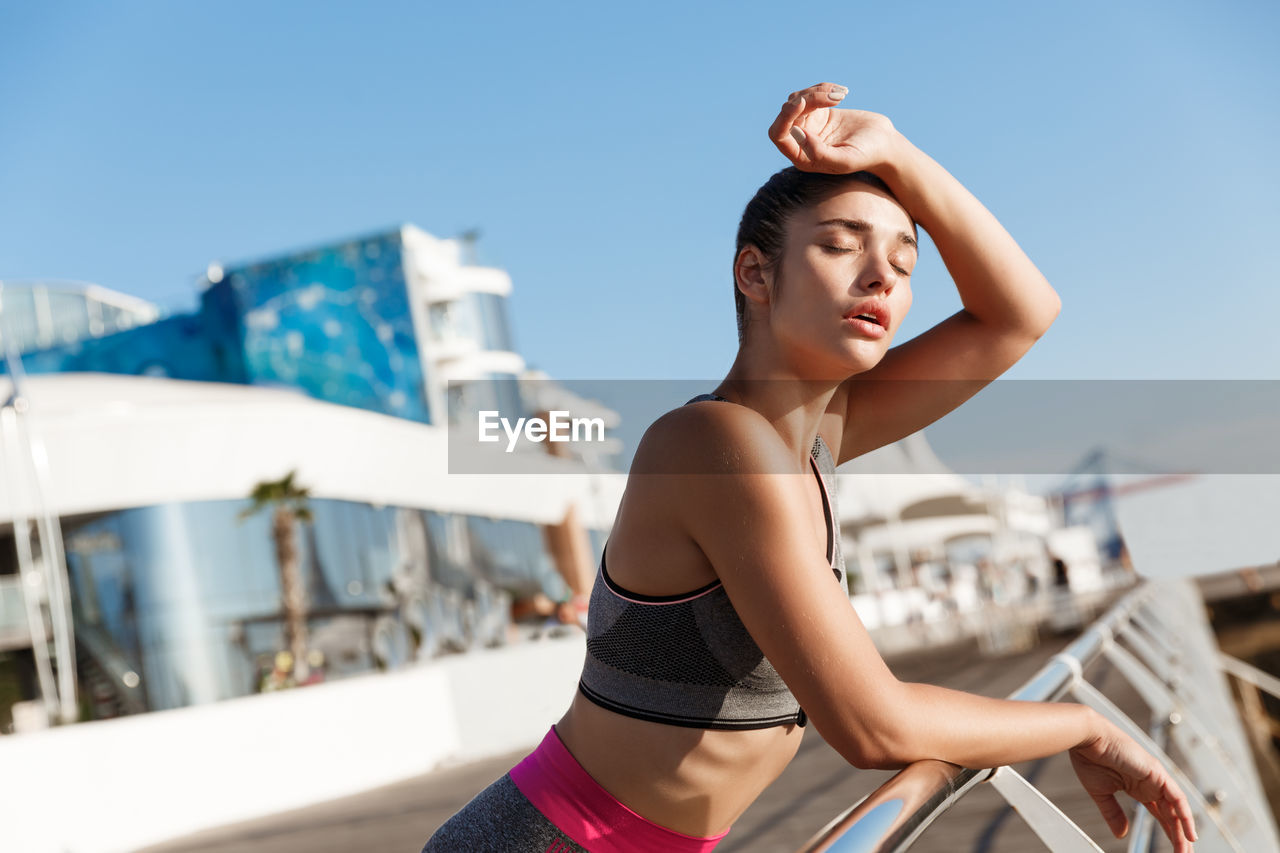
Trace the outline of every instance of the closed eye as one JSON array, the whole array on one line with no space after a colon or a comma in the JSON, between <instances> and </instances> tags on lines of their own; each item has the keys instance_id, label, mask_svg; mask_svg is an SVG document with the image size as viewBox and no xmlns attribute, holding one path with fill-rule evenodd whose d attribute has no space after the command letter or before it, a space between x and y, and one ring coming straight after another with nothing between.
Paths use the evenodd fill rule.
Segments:
<instances>
[{"instance_id":1,"label":"closed eye","mask_svg":"<svg viewBox=\"0 0 1280 853\"><path fill-rule=\"evenodd\" d=\"M910 276L910 272L896 265L891 264L892 268L901 275L908 277Z\"/></svg>"},{"instance_id":2,"label":"closed eye","mask_svg":"<svg viewBox=\"0 0 1280 853\"><path fill-rule=\"evenodd\" d=\"M832 254L842 254L851 253L857 251L857 248L835 245L823 245L822 248Z\"/></svg>"}]
</instances>

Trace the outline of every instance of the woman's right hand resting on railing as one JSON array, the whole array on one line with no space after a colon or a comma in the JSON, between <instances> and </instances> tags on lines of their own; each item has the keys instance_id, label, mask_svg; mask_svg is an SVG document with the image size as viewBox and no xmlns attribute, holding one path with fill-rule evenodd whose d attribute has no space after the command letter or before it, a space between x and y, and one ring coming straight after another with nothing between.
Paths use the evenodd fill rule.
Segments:
<instances>
[{"instance_id":1,"label":"woman's right hand resting on railing","mask_svg":"<svg viewBox=\"0 0 1280 853\"><path fill-rule=\"evenodd\" d=\"M1069 751L1071 763L1081 783L1098 807L1112 832L1119 838L1124 837L1130 826L1125 810L1116 799L1115 794L1121 790L1142 803L1160 824L1174 846L1175 853L1191 850L1191 842L1197 839L1193 816L1186 797L1161 764L1132 739L1112 724L1099 718L1102 728L1097 735Z\"/></svg>"},{"instance_id":2,"label":"woman's right hand resting on railing","mask_svg":"<svg viewBox=\"0 0 1280 853\"><path fill-rule=\"evenodd\" d=\"M1157 760L1092 708L1077 703L1017 701L980 696L935 685L899 681L888 667L848 599L831 594L832 572L811 523L814 499L801 476L762 476L797 468L795 456L765 417L744 406L692 406L664 417L662 428L678 429L683 441L669 446L700 461L713 460L715 476L686 477L670 496L699 546L710 559L739 617L826 741L857 768L898 769L919 760L938 759L972 769L999 767L1068 752L1084 785L1114 833L1124 832L1126 824L1113 795L1122 790L1150 806L1178 853L1189 851L1195 830L1186 797ZM752 453L722 453L727 448L750 448Z\"/></svg>"}]
</instances>

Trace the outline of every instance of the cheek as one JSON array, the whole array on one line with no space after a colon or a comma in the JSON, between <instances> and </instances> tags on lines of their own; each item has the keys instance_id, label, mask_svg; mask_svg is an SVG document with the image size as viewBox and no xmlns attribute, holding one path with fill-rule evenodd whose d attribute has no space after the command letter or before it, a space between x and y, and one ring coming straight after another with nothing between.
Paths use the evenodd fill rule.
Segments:
<instances>
[{"instance_id":1,"label":"cheek","mask_svg":"<svg viewBox=\"0 0 1280 853\"><path fill-rule=\"evenodd\" d=\"M913 295L908 287L902 294L900 303L893 323L895 332L901 326L913 303Z\"/></svg>"}]
</instances>

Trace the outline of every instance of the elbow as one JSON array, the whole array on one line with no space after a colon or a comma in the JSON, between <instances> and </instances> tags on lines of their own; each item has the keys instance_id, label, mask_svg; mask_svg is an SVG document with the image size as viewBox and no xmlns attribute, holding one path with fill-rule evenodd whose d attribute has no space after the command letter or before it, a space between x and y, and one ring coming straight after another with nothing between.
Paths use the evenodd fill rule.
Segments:
<instances>
[{"instance_id":1,"label":"elbow","mask_svg":"<svg viewBox=\"0 0 1280 853\"><path fill-rule=\"evenodd\" d=\"M854 756L844 756L855 768L867 770L895 770L903 768L910 763L897 757L896 751L887 745L874 743L862 745Z\"/></svg>"},{"instance_id":2,"label":"elbow","mask_svg":"<svg viewBox=\"0 0 1280 853\"><path fill-rule=\"evenodd\" d=\"M980 315L965 308L971 318L983 326L995 346L1002 348L1009 360L1006 367L1024 355L1050 328L1061 312L1062 302L1057 293L1046 284L1046 290L1043 295L1016 306L1010 306L1003 312Z\"/></svg>"},{"instance_id":3,"label":"elbow","mask_svg":"<svg viewBox=\"0 0 1280 853\"><path fill-rule=\"evenodd\" d=\"M887 753L861 733L842 738L829 737L825 732L823 736L849 764L858 769L865 770L891 769L892 763ZM821 726L818 731L822 732Z\"/></svg>"},{"instance_id":4,"label":"elbow","mask_svg":"<svg viewBox=\"0 0 1280 853\"><path fill-rule=\"evenodd\" d=\"M1061 313L1062 301L1056 291L1049 287L1047 297L1040 313L1037 339L1045 333Z\"/></svg>"},{"instance_id":5,"label":"elbow","mask_svg":"<svg viewBox=\"0 0 1280 853\"><path fill-rule=\"evenodd\" d=\"M1034 340L1038 340L1050 327L1060 314L1062 306L1061 298L1047 281L1044 284L1044 295L1036 300L1033 312L1025 319L1024 328Z\"/></svg>"},{"instance_id":6,"label":"elbow","mask_svg":"<svg viewBox=\"0 0 1280 853\"><path fill-rule=\"evenodd\" d=\"M921 755L917 738L912 737L913 732L906 706L886 695L875 707L869 707L865 702L847 705L847 712L824 727L823 721L814 720L821 734L837 749L848 762L859 769L878 770L893 770L900 769L925 756ZM828 736L828 728L834 728L833 736Z\"/></svg>"},{"instance_id":7,"label":"elbow","mask_svg":"<svg viewBox=\"0 0 1280 853\"><path fill-rule=\"evenodd\" d=\"M902 735L886 726L863 732L858 748L857 760L851 762L860 769L883 770L895 770L902 769L921 757L915 753L910 744L903 739Z\"/></svg>"},{"instance_id":8,"label":"elbow","mask_svg":"<svg viewBox=\"0 0 1280 853\"><path fill-rule=\"evenodd\" d=\"M1061 312L1062 302L1058 293L1045 281L1043 293L1037 295L1035 299L1025 303L1017 315L1009 318L1010 330L1024 338L1028 347L1040 339L1049 329Z\"/></svg>"},{"instance_id":9,"label":"elbow","mask_svg":"<svg viewBox=\"0 0 1280 853\"><path fill-rule=\"evenodd\" d=\"M1020 316L1007 327L1007 333L1017 350L1019 358L1040 340L1060 314L1062 303L1056 292L1050 289L1047 297L1032 310Z\"/></svg>"}]
</instances>

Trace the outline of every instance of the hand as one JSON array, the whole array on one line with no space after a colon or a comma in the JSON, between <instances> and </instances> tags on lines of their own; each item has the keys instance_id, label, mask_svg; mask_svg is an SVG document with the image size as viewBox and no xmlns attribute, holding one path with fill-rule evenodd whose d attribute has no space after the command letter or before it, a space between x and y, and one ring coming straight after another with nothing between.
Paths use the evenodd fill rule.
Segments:
<instances>
[{"instance_id":1,"label":"hand","mask_svg":"<svg viewBox=\"0 0 1280 853\"><path fill-rule=\"evenodd\" d=\"M1129 828L1128 816L1113 794L1122 790L1142 803L1160 824L1173 845L1176 853L1187 853L1192 850L1191 844L1197 837L1189 804L1184 794L1159 762L1133 740L1108 722L1103 733L1070 750L1069 755L1074 769L1084 788L1097 805L1113 834L1118 838L1124 837Z\"/></svg>"},{"instance_id":2,"label":"hand","mask_svg":"<svg viewBox=\"0 0 1280 853\"><path fill-rule=\"evenodd\" d=\"M880 114L858 110L838 110L834 108L847 94L847 88L836 84L822 83L790 94L768 132L776 147L801 171L841 174L874 169L889 160L897 133L889 119Z\"/></svg>"}]
</instances>

